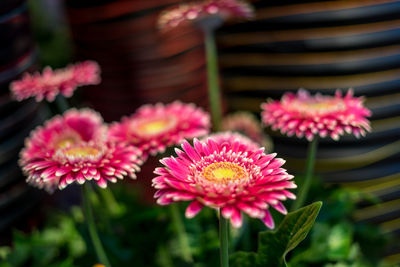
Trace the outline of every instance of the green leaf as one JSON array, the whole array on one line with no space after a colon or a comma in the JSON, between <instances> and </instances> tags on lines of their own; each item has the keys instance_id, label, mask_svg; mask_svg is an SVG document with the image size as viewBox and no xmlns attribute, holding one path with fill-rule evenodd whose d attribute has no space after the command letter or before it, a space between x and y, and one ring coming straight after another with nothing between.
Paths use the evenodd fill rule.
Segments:
<instances>
[{"instance_id":1,"label":"green leaf","mask_svg":"<svg viewBox=\"0 0 400 267\"><path fill-rule=\"evenodd\" d=\"M32 249L29 243L30 242L29 238L22 233L17 231L15 232L14 233L14 248L13 252L8 255L7 260L11 265L12 266L24 266L26 262L29 258L31 254Z\"/></svg>"},{"instance_id":2,"label":"green leaf","mask_svg":"<svg viewBox=\"0 0 400 267\"><path fill-rule=\"evenodd\" d=\"M234 253L231 257L232 266L274 266L278 267L283 266L287 266L286 263L285 257L288 252L292 250L305 238L312 227L322 205L322 202L316 202L293 212L289 213L275 231L266 231L259 233L258 251L256 254L251 252L240 252Z\"/></svg>"}]
</instances>

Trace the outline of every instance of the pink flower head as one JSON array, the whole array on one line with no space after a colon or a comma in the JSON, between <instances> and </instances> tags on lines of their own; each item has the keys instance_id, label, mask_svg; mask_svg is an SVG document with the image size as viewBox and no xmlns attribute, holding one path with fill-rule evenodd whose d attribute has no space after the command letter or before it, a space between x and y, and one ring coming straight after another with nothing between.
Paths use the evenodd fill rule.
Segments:
<instances>
[{"instance_id":1,"label":"pink flower head","mask_svg":"<svg viewBox=\"0 0 400 267\"><path fill-rule=\"evenodd\" d=\"M186 23L200 21L198 20L213 17L217 17L222 20L226 20L232 18L244 18L249 19L254 16L254 10L248 3L238 0L207 0L205 1L199 1L182 4L176 7L171 8L164 11L159 18L158 23L160 29L170 29L182 24Z\"/></svg>"},{"instance_id":2,"label":"pink flower head","mask_svg":"<svg viewBox=\"0 0 400 267\"><path fill-rule=\"evenodd\" d=\"M239 143L243 146L242 150L247 149L250 151L254 151L260 149L260 145L256 143L247 137L239 133L226 131L228 132L220 132L209 135L205 138L200 141L205 141L206 139L211 138L221 146L228 145L228 146L235 142Z\"/></svg>"},{"instance_id":3,"label":"pink flower head","mask_svg":"<svg viewBox=\"0 0 400 267\"><path fill-rule=\"evenodd\" d=\"M252 113L246 112L240 111L242 112L237 112L224 117L222 123L221 127L223 131L229 131L238 132L243 134L248 137L255 142L262 146L266 148L266 151L272 151L272 146L273 148L272 142L269 137L264 134L263 130L259 121Z\"/></svg>"},{"instance_id":4,"label":"pink flower head","mask_svg":"<svg viewBox=\"0 0 400 267\"><path fill-rule=\"evenodd\" d=\"M270 101L261 105L262 110L262 117L264 124L272 126L273 131L279 129L281 133L290 136L295 135L300 138L304 136L310 141L317 135L323 138L329 135L333 140L338 140L340 135L345 133L354 134L358 139L360 135L365 136L366 131L371 131L369 121L365 118L371 116L371 112L363 106L363 98L354 97L351 88L344 97L339 89L334 96L327 96L318 94L311 96L306 90L299 90L297 94L287 93L282 97L281 101Z\"/></svg>"},{"instance_id":5,"label":"pink flower head","mask_svg":"<svg viewBox=\"0 0 400 267\"><path fill-rule=\"evenodd\" d=\"M14 98L19 101L32 97L35 97L36 101L42 101L45 97L48 101L52 102L59 93L67 97L71 97L75 89L80 86L88 85L92 85L100 83L100 69L98 64L93 61L85 61L74 65L70 65L63 69L53 70L49 67L44 68L43 73L36 73L32 75L27 73L25 73L22 79L11 83L10 88Z\"/></svg>"},{"instance_id":6,"label":"pink flower head","mask_svg":"<svg viewBox=\"0 0 400 267\"><path fill-rule=\"evenodd\" d=\"M176 101L166 105L160 103L153 105L145 105L141 107L133 114L129 117L124 117L120 123L114 123L110 128L109 135L111 140L118 142L126 142L138 148L143 152L144 156L153 155L164 152L167 147L179 144L185 139L190 139L208 134L210 127L210 116L200 108L196 108L194 104L186 104Z\"/></svg>"},{"instance_id":7,"label":"pink flower head","mask_svg":"<svg viewBox=\"0 0 400 267\"><path fill-rule=\"evenodd\" d=\"M195 139L192 147L186 140L182 145L182 150L176 149L177 157L168 157L159 161L165 166L157 168L154 172L158 176L153 179L153 186L158 190L155 195L159 205L166 205L179 201L191 201L186 210L186 217L192 218L205 206L221 209L223 216L231 221L233 227L240 227L242 223L241 211L252 217L261 219L269 228L274 228L274 221L268 209L271 207L286 215L286 209L281 202L288 198L295 199L295 195L286 189L297 188L292 180L293 176L288 174L285 169L281 168L285 161L281 159L275 158L276 154L264 154L263 148L253 151L239 141L220 144L211 138L203 142Z\"/></svg>"},{"instance_id":8,"label":"pink flower head","mask_svg":"<svg viewBox=\"0 0 400 267\"><path fill-rule=\"evenodd\" d=\"M128 175L134 178L135 172L139 170L138 165L142 163L140 158L141 152L133 147L129 147L122 144L115 144L107 141L107 128L103 123L101 116L97 113L88 109L78 110L72 109L67 111L61 116L56 116L34 130L25 142L25 148L21 151L20 158L20 165L23 171L27 176L27 182L37 187L46 189L47 191L52 192L57 188L62 189L75 181L82 185L85 181L94 179L99 186L103 188L107 187L107 181L114 182Z\"/></svg>"}]
</instances>

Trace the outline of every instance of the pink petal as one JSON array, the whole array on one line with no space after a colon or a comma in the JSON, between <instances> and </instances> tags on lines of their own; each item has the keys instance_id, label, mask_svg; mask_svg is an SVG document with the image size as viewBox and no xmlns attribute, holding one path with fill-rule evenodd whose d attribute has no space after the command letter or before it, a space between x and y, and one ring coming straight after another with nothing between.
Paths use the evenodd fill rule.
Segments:
<instances>
[{"instance_id":1,"label":"pink petal","mask_svg":"<svg viewBox=\"0 0 400 267\"><path fill-rule=\"evenodd\" d=\"M236 228L240 228L242 225L242 217L241 213L238 209L234 209L231 217L231 222L232 226Z\"/></svg>"},{"instance_id":2,"label":"pink petal","mask_svg":"<svg viewBox=\"0 0 400 267\"><path fill-rule=\"evenodd\" d=\"M203 206L199 201L195 200L196 201L191 202L187 208L186 207L185 216L188 218L192 218L200 212L203 207Z\"/></svg>"},{"instance_id":3,"label":"pink petal","mask_svg":"<svg viewBox=\"0 0 400 267\"><path fill-rule=\"evenodd\" d=\"M275 226L275 224L273 219L269 211L267 209L265 212L265 216L262 220L263 222L268 228L273 229Z\"/></svg>"}]
</instances>

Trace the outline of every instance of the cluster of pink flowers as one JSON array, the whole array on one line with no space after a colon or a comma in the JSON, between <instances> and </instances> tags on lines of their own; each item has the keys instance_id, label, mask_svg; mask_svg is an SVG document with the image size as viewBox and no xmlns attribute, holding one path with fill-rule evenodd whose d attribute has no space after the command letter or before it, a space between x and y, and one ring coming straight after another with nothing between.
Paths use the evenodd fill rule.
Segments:
<instances>
[{"instance_id":1,"label":"cluster of pink flowers","mask_svg":"<svg viewBox=\"0 0 400 267\"><path fill-rule=\"evenodd\" d=\"M49 66L44 69L42 74L38 73L33 74L25 73L22 79L11 83L10 88L14 98L19 101L32 97L35 97L36 101L41 101L44 99L48 99L46 100L52 102L59 93L67 97L71 96L77 87L85 85L94 85L100 83L100 69L98 64L93 61L85 61L83 62L68 66L64 69L52 70Z\"/></svg>"},{"instance_id":2,"label":"cluster of pink flowers","mask_svg":"<svg viewBox=\"0 0 400 267\"><path fill-rule=\"evenodd\" d=\"M236 0L210 0L206 1L201 1L182 4L178 6L164 11L159 18L158 23L159 28L164 29L171 29L181 24L195 21L212 16L217 16L223 20L234 18L244 18L249 19L253 17L254 10L247 2Z\"/></svg>"},{"instance_id":3,"label":"cluster of pink flowers","mask_svg":"<svg viewBox=\"0 0 400 267\"><path fill-rule=\"evenodd\" d=\"M353 93L351 89L343 96L340 91L336 91L335 96L318 95L312 96L305 90L299 90L297 94L289 93L285 94L280 101L272 101L262 104L262 117L263 121L267 126L271 126L273 130L280 130L282 134L287 134L289 137L295 135L300 138L304 136L310 141L317 135L324 137L330 136L333 140L338 140L343 133L353 134L357 137L365 135L366 131L370 131L370 125L367 117L371 115L370 111L364 107L362 98L353 97Z\"/></svg>"},{"instance_id":4,"label":"cluster of pink flowers","mask_svg":"<svg viewBox=\"0 0 400 267\"><path fill-rule=\"evenodd\" d=\"M176 156L165 157L160 162L165 166L156 168L153 185L157 190L155 196L159 204L164 205L179 201L191 201L186 210L186 217L192 218L205 206L220 209L222 216L230 220L234 228L242 225L242 211L252 217L261 219L267 227L273 228L275 224L268 208L272 207L285 215L287 211L281 201L297 198L288 189L296 188L293 178L282 166L286 161L276 158L276 154L264 154L263 142L263 131L254 117L246 113L239 113L226 119L222 128L229 131L208 135L211 127L209 114L194 105L176 101L169 104L144 105L130 116L108 126L99 114L89 109L70 109L62 115L56 116L34 130L26 141L20 156L20 164L29 184L52 192L57 189L62 189L75 182L81 184L91 180L104 189L109 181L113 183L126 176L134 178L147 157L165 152L167 147L181 145L181 149L175 148ZM290 136L305 137L311 141L317 134L321 137L329 136L335 140L346 132L359 136L371 130L367 118L372 113L363 106L363 99L355 97L350 89L344 97L339 90L335 96L312 95L301 89L297 94L286 93L280 101L272 101L262 104L262 119L264 124ZM49 68L44 69L43 74L25 75L23 79L12 83L11 89L16 99L20 100L33 96L39 101L45 98L51 102L59 93L69 97L77 86L98 83L100 79L98 63L86 61L62 70L53 71ZM191 19L207 14L245 12L230 4L239 2L231 0L207 1L201 5L184 5L180 7L182 16ZM166 23L179 23L181 19L177 18ZM249 138L233 131L244 132ZM193 140L193 146L186 140Z\"/></svg>"},{"instance_id":5,"label":"cluster of pink flowers","mask_svg":"<svg viewBox=\"0 0 400 267\"><path fill-rule=\"evenodd\" d=\"M130 119L125 119L121 122L113 124L110 129L103 121L99 114L89 109L78 110L72 109L68 111L62 116L56 116L41 126L34 130L26 141L25 147L21 153L20 165L27 176L28 183L51 192L57 188L62 189L74 182L82 184L87 180L93 180L101 187L106 187L108 181L113 183L125 176L136 177L135 173L140 170L140 166L150 153L162 152L168 146L180 144L186 138L197 137L208 134L210 123L208 114L191 104L184 104L180 102L175 102L168 105L157 104L144 106Z\"/></svg>"},{"instance_id":6,"label":"cluster of pink flowers","mask_svg":"<svg viewBox=\"0 0 400 267\"><path fill-rule=\"evenodd\" d=\"M74 183L84 184L90 181L105 189L109 182L114 183L125 177L135 178L141 167L148 157L163 153L170 147L177 146L175 154L160 159L161 166L153 170L156 177L152 179L152 186L157 190L154 197L159 205L168 205L176 202L189 201L185 214L187 218L194 218L205 206L219 210L222 219L230 220L232 227L242 227L242 213L260 220L271 230L275 225L270 209L287 214L283 201L297 198L290 190L298 187L284 167L285 160L276 157L277 153L267 154L264 147L271 151L271 142L267 141L260 124L254 115L243 112L226 117L222 125L223 132L209 134L211 126L209 113L194 105L176 101L168 104L161 103L144 105L131 115L109 125L104 122L100 114L90 109L69 109L64 114L55 116L31 132L20 154L19 162L29 184L52 193L57 189L61 190ZM297 94L285 93L280 101L269 101L261 105L262 111L261 116L263 124L290 136L305 137L310 141L317 137L330 137L335 140L345 133L364 136L371 128L367 117L372 114L363 104L363 99L354 97L351 89L343 96L339 90L334 96L310 95L306 90L299 90ZM25 74L21 80L11 83L10 88L15 99L19 101L32 97L39 101L52 101L60 94L66 97L71 97L78 86L100 84L100 67L95 61L85 61L65 68L53 71L50 67L44 68L43 73ZM170 29L184 23L194 22L208 33L225 20L231 18L251 18L254 13L251 5L239 0L208 0L183 4L163 12L158 21L160 29ZM110 266L96 232L88 203L89 194L84 194L89 231L99 257L105 265ZM308 167L304 184L298 195L297 208L303 206L313 169ZM221 219L221 263L228 262L226 246L226 223ZM314 151L309 158L310 162L316 156Z\"/></svg>"}]
</instances>

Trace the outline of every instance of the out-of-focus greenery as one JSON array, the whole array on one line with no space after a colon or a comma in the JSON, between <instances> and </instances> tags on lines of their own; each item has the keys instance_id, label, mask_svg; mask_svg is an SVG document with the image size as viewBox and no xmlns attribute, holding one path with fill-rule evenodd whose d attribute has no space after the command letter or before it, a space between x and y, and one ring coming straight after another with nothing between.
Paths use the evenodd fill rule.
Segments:
<instances>
[{"instance_id":1,"label":"out-of-focus greenery","mask_svg":"<svg viewBox=\"0 0 400 267\"><path fill-rule=\"evenodd\" d=\"M156 205L152 206L141 202L142 196L133 186L120 184L113 187L114 191L122 212L116 213L108 210L100 195L94 193L90 196L94 207L98 227L103 244L113 265L118 266L128 266L133 263L137 266L193 266L180 259L179 247L178 242L169 220L167 208ZM1 267L10 266L91 266L96 263L96 257L84 221L84 216L80 207L74 206L69 213L54 210L49 211L46 225L40 230L36 230L29 234L15 231L12 246L0 248ZM209 262L219 262L219 256L218 223L216 213L212 210L203 210L202 215L190 220L185 220L185 225L189 234L189 238L196 263L194 266L210 266ZM181 206L181 213L183 217L185 207Z\"/></svg>"},{"instance_id":2,"label":"out-of-focus greenery","mask_svg":"<svg viewBox=\"0 0 400 267\"><path fill-rule=\"evenodd\" d=\"M298 267L318 266L331 267L367 267L390 266L381 261L383 251L388 241L387 239L377 227L369 224L361 223L354 223L352 220L352 215L356 208L356 203L363 199L368 200L373 202L377 200L352 189L341 188L336 186L326 188L318 182L320 179L315 179L314 185L310 195L314 199L321 199L325 202L316 223L311 231L310 236L304 244L299 249L294 251L289 262L289 266Z\"/></svg>"},{"instance_id":3,"label":"out-of-focus greenery","mask_svg":"<svg viewBox=\"0 0 400 267\"><path fill-rule=\"evenodd\" d=\"M48 10L49 6L43 6L43 1L33 0L29 0L28 2L33 34L39 51L39 60L42 66L50 66L54 68L64 67L66 65L71 62L73 52L73 48L68 26L65 20L58 14L54 14ZM63 1L54 1L53 6L58 6L62 5ZM44 9L48 12L43 12Z\"/></svg>"},{"instance_id":4,"label":"out-of-focus greenery","mask_svg":"<svg viewBox=\"0 0 400 267\"><path fill-rule=\"evenodd\" d=\"M70 215L57 213L52 215L50 226L45 228L40 231L36 230L29 234L25 234L21 232L15 231L14 234L13 247L0 247L0 257L7 261L0 263L2 267L8 266L12 267L17 266L73 266L74 259L83 257L87 251L85 241L82 236L77 227L76 222L78 218L76 214L81 212L77 209L73 208Z\"/></svg>"},{"instance_id":5,"label":"out-of-focus greenery","mask_svg":"<svg viewBox=\"0 0 400 267\"><path fill-rule=\"evenodd\" d=\"M219 265L218 221L216 211L206 208L193 219L183 219L188 233L195 264L184 262L180 257L178 239L170 222L168 208L142 202L143 195L136 185L121 183L110 186L120 206L118 212L110 211L101 194L94 193L91 197L94 206L97 223L104 246L111 261L114 266L160 266L164 267L177 266L188 266L205 267ZM386 242L377 228L369 225L353 224L350 219L355 207L353 203L362 196L358 192L337 188L324 189L324 196L318 196L318 190L311 191L315 196L325 202L309 235L298 247L286 256L288 265L294 267L310 266L339 267L366 267L385 266L380 260L381 250ZM12 246L0 248L1 267L10 266L91 266L97 262L84 221L81 207L72 207L69 212L61 212L56 210L48 211L48 216L44 227L29 234L24 234L15 230ZM258 232L267 230L260 220L245 217L244 226L238 230L231 229L231 251L257 251ZM284 216L273 214L277 226ZM182 217L187 204L180 205ZM314 189L322 188L317 184Z\"/></svg>"}]
</instances>

